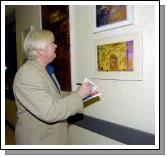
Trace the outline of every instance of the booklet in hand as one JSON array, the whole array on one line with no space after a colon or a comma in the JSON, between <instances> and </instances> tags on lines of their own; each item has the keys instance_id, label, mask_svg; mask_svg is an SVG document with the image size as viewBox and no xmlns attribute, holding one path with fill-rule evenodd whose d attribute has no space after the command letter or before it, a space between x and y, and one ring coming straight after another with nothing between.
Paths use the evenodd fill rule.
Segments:
<instances>
[{"instance_id":1,"label":"booklet in hand","mask_svg":"<svg viewBox=\"0 0 167 157\"><path fill-rule=\"evenodd\" d=\"M101 96L101 93L97 86L91 81L86 78L85 78L83 82L84 83L89 82L91 84L92 88L91 94L83 99L83 103L84 102L98 96Z\"/></svg>"}]
</instances>

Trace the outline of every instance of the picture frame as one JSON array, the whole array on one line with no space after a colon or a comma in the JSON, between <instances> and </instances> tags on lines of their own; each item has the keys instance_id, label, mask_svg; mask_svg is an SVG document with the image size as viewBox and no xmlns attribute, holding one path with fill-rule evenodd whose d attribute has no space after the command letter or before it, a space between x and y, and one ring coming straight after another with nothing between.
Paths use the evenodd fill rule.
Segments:
<instances>
[{"instance_id":1,"label":"picture frame","mask_svg":"<svg viewBox=\"0 0 167 157\"><path fill-rule=\"evenodd\" d=\"M130 5L95 5L93 9L93 22L94 27L93 29L94 33L95 33L108 30L111 29L113 29L125 26L132 24L134 24L134 6Z\"/></svg>"},{"instance_id":2,"label":"picture frame","mask_svg":"<svg viewBox=\"0 0 167 157\"><path fill-rule=\"evenodd\" d=\"M143 68L142 64L143 60L142 55L142 31L134 31L136 32L132 32L124 34L120 34L116 33L111 35L105 36L99 39L94 39L93 45L92 62L92 78L94 79L98 79L129 80L142 80L143 78ZM127 48L130 46L132 48Z\"/></svg>"}]
</instances>

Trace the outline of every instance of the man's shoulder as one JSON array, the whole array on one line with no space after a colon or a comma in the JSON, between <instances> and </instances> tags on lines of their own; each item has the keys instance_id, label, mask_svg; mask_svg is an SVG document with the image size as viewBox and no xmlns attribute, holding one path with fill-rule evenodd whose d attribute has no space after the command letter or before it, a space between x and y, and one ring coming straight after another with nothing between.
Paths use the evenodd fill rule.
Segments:
<instances>
[{"instance_id":1,"label":"man's shoulder","mask_svg":"<svg viewBox=\"0 0 167 157\"><path fill-rule=\"evenodd\" d=\"M21 66L18 70L16 74L17 75L31 75L35 72L37 72L37 69L35 68L30 64L28 63L30 62L27 62Z\"/></svg>"},{"instance_id":2,"label":"man's shoulder","mask_svg":"<svg viewBox=\"0 0 167 157\"><path fill-rule=\"evenodd\" d=\"M35 67L32 65L28 63L30 62L27 62L21 66L18 70L15 76L15 80L19 80L22 81L26 82L24 81L37 80L34 78L40 77L39 70Z\"/></svg>"}]
</instances>

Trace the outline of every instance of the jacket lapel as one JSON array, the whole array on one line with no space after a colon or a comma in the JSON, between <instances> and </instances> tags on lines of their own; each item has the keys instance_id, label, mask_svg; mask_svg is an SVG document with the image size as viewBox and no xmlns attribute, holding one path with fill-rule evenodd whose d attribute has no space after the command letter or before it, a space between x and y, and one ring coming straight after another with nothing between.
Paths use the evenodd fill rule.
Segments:
<instances>
[{"instance_id":1,"label":"jacket lapel","mask_svg":"<svg viewBox=\"0 0 167 157\"><path fill-rule=\"evenodd\" d=\"M60 86L58 81L54 73L53 72L52 77L54 80L59 91L61 95L62 95Z\"/></svg>"}]
</instances>

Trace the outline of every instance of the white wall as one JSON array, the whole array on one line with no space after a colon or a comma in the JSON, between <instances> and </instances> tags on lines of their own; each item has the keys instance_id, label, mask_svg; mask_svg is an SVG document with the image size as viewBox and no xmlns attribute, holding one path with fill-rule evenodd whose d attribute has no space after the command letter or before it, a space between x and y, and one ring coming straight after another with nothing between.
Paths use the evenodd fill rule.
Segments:
<instances>
[{"instance_id":1,"label":"white wall","mask_svg":"<svg viewBox=\"0 0 167 157\"><path fill-rule=\"evenodd\" d=\"M70 136L70 144L73 145L123 145L123 143L110 139L98 134L82 128L74 125L73 124L70 128L69 132Z\"/></svg>"},{"instance_id":2,"label":"white wall","mask_svg":"<svg viewBox=\"0 0 167 157\"><path fill-rule=\"evenodd\" d=\"M103 32L97 34L93 34L93 17L92 6L70 6L71 32L71 42L72 64L72 73L73 89L76 89L75 83L82 81L86 77L90 79L97 84L102 93L101 100L93 104L86 107L84 113L87 115L119 124L133 128L142 130L147 132L154 133L155 129L154 125L155 115L154 107L155 91L154 83L155 83L154 77L155 51L155 40L154 42L155 30L154 24L155 20L155 10L154 6L146 6L134 6L135 21L134 25L127 26L120 28ZM93 39L102 37L106 35L111 35L111 38L113 33L127 33L131 30L138 30L138 29L142 30L143 34L143 81L127 81L105 80L91 79L91 57L93 45ZM70 129L70 135L75 143L88 143L87 139L91 140L92 133L84 129L79 129L73 125ZM103 143L107 138L100 139L96 139L100 141L94 141ZM76 136L76 139L73 139L76 133L78 129L80 136Z\"/></svg>"}]
</instances>

